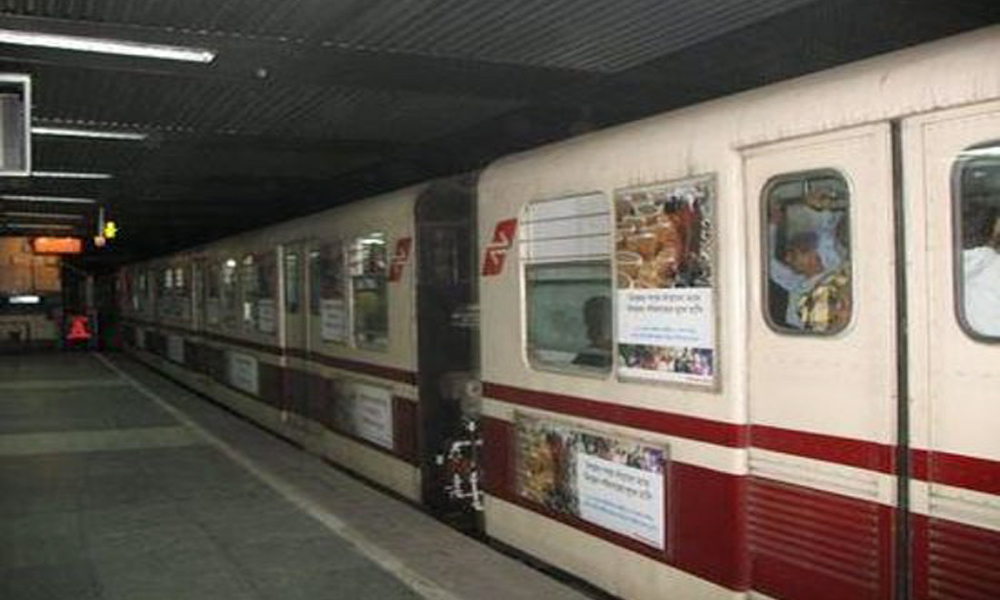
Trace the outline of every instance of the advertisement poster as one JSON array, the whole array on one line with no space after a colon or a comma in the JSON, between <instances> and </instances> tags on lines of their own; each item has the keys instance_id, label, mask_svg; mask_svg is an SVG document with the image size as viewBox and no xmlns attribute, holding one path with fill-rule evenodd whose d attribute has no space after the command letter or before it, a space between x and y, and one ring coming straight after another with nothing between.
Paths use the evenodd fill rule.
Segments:
<instances>
[{"instance_id":1,"label":"advertisement poster","mask_svg":"<svg viewBox=\"0 0 1000 600\"><path fill-rule=\"evenodd\" d=\"M207 323L211 325L218 325L220 321L220 300L217 298L208 298L205 303L205 314Z\"/></svg>"},{"instance_id":2,"label":"advertisement poster","mask_svg":"<svg viewBox=\"0 0 1000 600\"><path fill-rule=\"evenodd\" d=\"M240 353L231 352L229 355L229 383L236 388L252 395L259 395L259 384L258 365L257 361L253 356Z\"/></svg>"},{"instance_id":3,"label":"advertisement poster","mask_svg":"<svg viewBox=\"0 0 1000 600\"><path fill-rule=\"evenodd\" d=\"M387 388L355 382L341 381L338 386L337 398L334 404L334 418L337 428L345 432L391 450L394 446L391 390Z\"/></svg>"},{"instance_id":4,"label":"advertisement poster","mask_svg":"<svg viewBox=\"0 0 1000 600\"><path fill-rule=\"evenodd\" d=\"M185 361L185 353L184 340L182 337L175 335L168 335L167 340L167 355L170 360L176 363L183 364Z\"/></svg>"},{"instance_id":5,"label":"advertisement poster","mask_svg":"<svg viewBox=\"0 0 1000 600\"><path fill-rule=\"evenodd\" d=\"M346 302L342 299L323 299L320 304L321 322L321 337L323 341L329 341L345 343L348 339Z\"/></svg>"},{"instance_id":6,"label":"advertisement poster","mask_svg":"<svg viewBox=\"0 0 1000 600\"><path fill-rule=\"evenodd\" d=\"M665 448L625 439L613 438L558 422L517 415L515 421L517 444L517 493L524 498L554 511L571 515L659 549L665 549L665 479L667 452Z\"/></svg>"},{"instance_id":7,"label":"advertisement poster","mask_svg":"<svg viewBox=\"0 0 1000 600\"><path fill-rule=\"evenodd\" d=\"M274 300L266 299L262 299L257 302L258 331L265 333L274 333L277 329L276 308L276 304Z\"/></svg>"},{"instance_id":8,"label":"advertisement poster","mask_svg":"<svg viewBox=\"0 0 1000 600\"><path fill-rule=\"evenodd\" d=\"M615 193L617 301L618 374L624 378L711 386L715 384L717 367L715 326L713 220L715 181L712 176L621 190Z\"/></svg>"}]
</instances>

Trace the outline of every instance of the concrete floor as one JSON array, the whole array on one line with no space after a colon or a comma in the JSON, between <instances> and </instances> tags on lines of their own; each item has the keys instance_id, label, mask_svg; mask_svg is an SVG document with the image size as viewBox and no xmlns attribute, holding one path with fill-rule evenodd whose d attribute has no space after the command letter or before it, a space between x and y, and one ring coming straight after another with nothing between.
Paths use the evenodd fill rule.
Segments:
<instances>
[{"instance_id":1,"label":"concrete floor","mask_svg":"<svg viewBox=\"0 0 1000 600\"><path fill-rule=\"evenodd\" d=\"M545 598L549 600L579 600L584 596L519 563L453 531L407 505L374 490L124 358L89 354L37 354L0 357L0 599L182 600L213 599L368 599Z\"/></svg>"}]
</instances>

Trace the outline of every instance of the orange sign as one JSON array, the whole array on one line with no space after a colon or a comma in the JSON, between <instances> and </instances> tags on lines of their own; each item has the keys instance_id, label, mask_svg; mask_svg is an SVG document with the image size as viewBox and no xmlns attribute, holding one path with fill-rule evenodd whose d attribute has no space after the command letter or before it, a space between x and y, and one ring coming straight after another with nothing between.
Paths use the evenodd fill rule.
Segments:
<instances>
[{"instance_id":1,"label":"orange sign","mask_svg":"<svg viewBox=\"0 0 1000 600\"><path fill-rule=\"evenodd\" d=\"M32 249L35 254L80 254L82 251L82 242L80 238L70 237L37 237L32 240Z\"/></svg>"},{"instance_id":2,"label":"orange sign","mask_svg":"<svg viewBox=\"0 0 1000 600\"><path fill-rule=\"evenodd\" d=\"M70 317L70 329L66 340L73 341L83 341L91 339L91 334L88 327L88 317L76 315Z\"/></svg>"}]
</instances>

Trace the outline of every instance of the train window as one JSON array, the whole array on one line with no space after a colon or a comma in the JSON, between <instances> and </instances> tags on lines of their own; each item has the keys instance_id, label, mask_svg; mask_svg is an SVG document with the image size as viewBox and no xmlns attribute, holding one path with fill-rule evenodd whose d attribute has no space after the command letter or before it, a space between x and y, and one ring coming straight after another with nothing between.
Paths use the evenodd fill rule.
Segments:
<instances>
[{"instance_id":1,"label":"train window","mask_svg":"<svg viewBox=\"0 0 1000 600\"><path fill-rule=\"evenodd\" d=\"M849 188L843 176L830 170L783 175L772 178L764 188L763 197L766 220L765 253L766 288L764 305L767 319L772 328L780 332L832 336L846 327L852 315L852 293L849 233Z\"/></svg>"},{"instance_id":2,"label":"train window","mask_svg":"<svg viewBox=\"0 0 1000 600\"><path fill-rule=\"evenodd\" d=\"M206 299L205 306L205 317L208 324L213 325L218 325L220 318L221 286L220 288L222 274L220 265L216 263L211 263L202 271L203 283L203 287Z\"/></svg>"},{"instance_id":3,"label":"train window","mask_svg":"<svg viewBox=\"0 0 1000 600\"><path fill-rule=\"evenodd\" d=\"M222 267L222 284L221 288L222 306L222 317L224 325L231 328L236 326L237 313L238 307L237 287L239 274L237 270L237 262L233 257L225 260Z\"/></svg>"},{"instance_id":4,"label":"train window","mask_svg":"<svg viewBox=\"0 0 1000 600\"><path fill-rule=\"evenodd\" d=\"M285 274L284 285L284 292L286 311L290 314L298 314L300 306L300 299L299 295L300 287L300 278L299 255L297 251L292 250L285 253L284 258L285 262L284 269Z\"/></svg>"},{"instance_id":5,"label":"train window","mask_svg":"<svg viewBox=\"0 0 1000 600\"><path fill-rule=\"evenodd\" d=\"M1000 341L1000 141L974 147L963 152L955 166L955 184L957 236L962 253L956 255L957 269L957 304L960 323L970 335L983 340Z\"/></svg>"},{"instance_id":6,"label":"train window","mask_svg":"<svg viewBox=\"0 0 1000 600\"><path fill-rule=\"evenodd\" d=\"M346 275L343 246L340 242L332 242L313 249L309 252L310 294L310 312L319 318L322 341L344 343L348 341L348 334Z\"/></svg>"},{"instance_id":7,"label":"train window","mask_svg":"<svg viewBox=\"0 0 1000 600\"><path fill-rule=\"evenodd\" d=\"M351 244L349 267L352 292L354 342L360 347L380 349L388 344L388 299L386 238L384 233L374 232L358 238Z\"/></svg>"},{"instance_id":8,"label":"train window","mask_svg":"<svg viewBox=\"0 0 1000 600\"><path fill-rule=\"evenodd\" d=\"M527 206L521 221L520 253L524 270L527 356L532 367L601 374L610 373L612 360L611 304L611 216L607 201L601 193L535 202Z\"/></svg>"},{"instance_id":9,"label":"train window","mask_svg":"<svg viewBox=\"0 0 1000 600\"><path fill-rule=\"evenodd\" d=\"M247 255L243 259L243 270L241 279L243 294L243 307L242 311L244 327L266 333L273 333L276 329L275 301L277 272L277 266L274 251Z\"/></svg>"}]
</instances>

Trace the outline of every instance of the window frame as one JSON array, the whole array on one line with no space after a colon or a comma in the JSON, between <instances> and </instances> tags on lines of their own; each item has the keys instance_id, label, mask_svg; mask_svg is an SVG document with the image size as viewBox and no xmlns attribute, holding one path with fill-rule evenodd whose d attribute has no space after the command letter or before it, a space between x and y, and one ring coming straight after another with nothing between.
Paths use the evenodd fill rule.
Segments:
<instances>
[{"instance_id":1,"label":"window frame","mask_svg":"<svg viewBox=\"0 0 1000 600\"><path fill-rule=\"evenodd\" d=\"M338 236L329 240L314 240L306 249L306 272L309 289L308 305L304 309L309 311L315 333L318 337L320 344L346 348L356 348L354 341L352 299L352 283L348 265L349 255L349 248L343 237ZM343 339L323 339L323 319L322 302L327 299L322 296L324 270L319 268L320 263L327 258L326 254L329 249L335 249L339 264L339 273L341 296L340 300L344 306L344 324L345 334Z\"/></svg>"},{"instance_id":2,"label":"window frame","mask_svg":"<svg viewBox=\"0 0 1000 600\"><path fill-rule=\"evenodd\" d=\"M364 233L349 236L344 257L346 267L345 272L347 279L347 299L348 338L350 347L356 349L375 352L388 353L391 347L392 337L390 296L389 273L391 256L389 252L389 243L390 237L385 228L370 228ZM361 329L357 325L358 314L356 292L356 279L366 275L356 275L351 272L352 263L356 245L360 243L365 237L381 236L383 241L384 265L382 273L385 308L385 331L384 342L379 343L362 341L357 338Z\"/></svg>"},{"instance_id":3,"label":"window frame","mask_svg":"<svg viewBox=\"0 0 1000 600\"><path fill-rule=\"evenodd\" d=\"M962 153L992 146L1000 153L1000 139L995 139L990 141L979 143L963 148L952 164L950 188L951 195L952 239L951 249L952 255L952 310L961 331L975 342L992 346L1000 345L1000 337L984 334L976 330L967 319L965 307L965 271L962 257L964 225L961 178L966 166L976 158L972 157L962 157Z\"/></svg>"},{"instance_id":4,"label":"window frame","mask_svg":"<svg viewBox=\"0 0 1000 600\"><path fill-rule=\"evenodd\" d=\"M855 191L851 178L843 170L833 167L818 168L779 173L768 178L761 190L759 199L761 226L757 231L760 238L761 304L764 321L771 332L783 336L831 340L841 338L852 329L856 320L855 304L857 291L854 280L854 219L853 211ZM848 194L845 214L848 219L846 237L848 253L847 259L850 275L848 283L850 301L850 316L843 326L834 331L824 332L797 329L777 324L771 314L769 289L770 279L770 259L769 236L770 218L769 193L779 184L797 179L805 181L811 177L832 176L839 178L844 184Z\"/></svg>"},{"instance_id":5,"label":"window frame","mask_svg":"<svg viewBox=\"0 0 1000 600\"><path fill-rule=\"evenodd\" d=\"M615 359L617 350L615 309L616 305L615 290L616 267L614 258L613 237L613 203L609 195L603 190L592 190L530 200L522 206L517 220L518 232L514 243L518 250L518 267L519 271L521 327L520 346L522 363L530 370L537 372L548 373L601 381L612 381L616 375ZM573 260L531 262L523 251L523 247L529 242L524 239L526 216L531 206L544 203L583 198L598 195L607 208L609 221L607 262L609 276L608 281L608 297L610 301L610 332L611 338L610 363L606 369L601 369L579 365L560 366L555 364L537 361L529 345L528 288L528 270L531 265L596 265L602 261L597 257L591 256Z\"/></svg>"}]
</instances>

